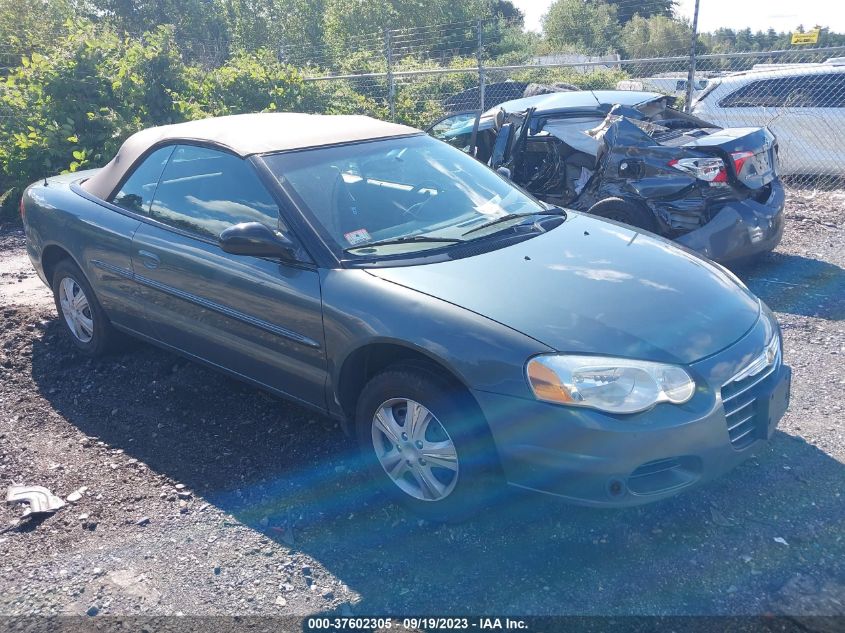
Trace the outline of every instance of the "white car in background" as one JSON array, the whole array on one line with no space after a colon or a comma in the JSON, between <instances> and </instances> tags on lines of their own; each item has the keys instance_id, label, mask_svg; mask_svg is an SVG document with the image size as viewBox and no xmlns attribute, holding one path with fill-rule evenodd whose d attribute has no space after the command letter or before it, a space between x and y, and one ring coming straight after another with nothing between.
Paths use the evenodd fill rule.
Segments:
<instances>
[{"instance_id":1,"label":"white car in background","mask_svg":"<svg viewBox=\"0 0 845 633\"><path fill-rule=\"evenodd\" d=\"M710 79L707 87L693 103L692 114L723 127L766 126L776 135L779 146L779 174L784 175L822 175L845 176L845 58L834 58L822 63L757 65L751 70Z\"/></svg>"},{"instance_id":2,"label":"white car in background","mask_svg":"<svg viewBox=\"0 0 845 633\"><path fill-rule=\"evenodd\" d=\"M687 87L687 73L674 73L619 81L616 85L616 90L647 91L653 91L680 97L685 95ZM696 76L693 85L693 97L698 95L707 88L709 81L709 76Z\"/></svg>"}]
</instances>

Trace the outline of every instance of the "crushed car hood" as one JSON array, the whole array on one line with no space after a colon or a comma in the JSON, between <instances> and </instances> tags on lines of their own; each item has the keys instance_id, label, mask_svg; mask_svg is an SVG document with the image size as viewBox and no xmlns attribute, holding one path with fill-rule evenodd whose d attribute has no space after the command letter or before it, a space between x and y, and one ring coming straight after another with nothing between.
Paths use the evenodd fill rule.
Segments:
<instances>
[{"instance_id":1,"label":"crushed car hood","mask_svg":"<svg viewBox=\"0 0 845 633\"><path fill-rule=\"evenodd\" d=\"M623 225L571 212L566 222L548 232L509 247L451 261L413 266L368 269L372 275L463 307L515 329L559 351L575 353L595 353L667 362L690 363L722 350L742 337L755 323L759 315L759 302L723 269L652 234L640 232Z\"/></svg>"}]
</instances>

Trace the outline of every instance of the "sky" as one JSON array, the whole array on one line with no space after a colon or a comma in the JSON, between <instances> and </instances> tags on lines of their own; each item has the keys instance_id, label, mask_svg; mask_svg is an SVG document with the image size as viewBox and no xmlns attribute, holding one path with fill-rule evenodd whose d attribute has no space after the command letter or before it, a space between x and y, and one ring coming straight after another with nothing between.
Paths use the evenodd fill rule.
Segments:
<instances>
[{"instance_id":1,"label":"sky","mask_svg":"<svg viewBox=\"0 0 845 633\"><path fill-rule=\"evenodd\" d=\"M807 30L818 23L839 32L845 32L845 2L838 0L700 0L699 19L699 31L704 32L726 27L737 29L749 27L754 31L767 29L771 27L778 31L792 31L797 25L803 24ZM514 4L522 10L526 17L526 27L532 30L540 31L540 18L548 9L553 0L514 0ZM677 13L682 16L692 18L695 0L679 0Z\"/></svg>"}]
</instances>

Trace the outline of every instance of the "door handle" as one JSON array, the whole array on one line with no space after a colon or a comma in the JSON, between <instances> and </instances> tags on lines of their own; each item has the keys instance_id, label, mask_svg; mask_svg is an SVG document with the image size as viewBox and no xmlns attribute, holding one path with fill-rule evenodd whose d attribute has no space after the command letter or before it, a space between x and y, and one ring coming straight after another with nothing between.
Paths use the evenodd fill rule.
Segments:
<instances>
[{"instance_id":1,"label":"door handle","mask_svg":"<svg viewBox=\"0 0 845 633\"><path fill-rule=\"evenodd\" d=\"M149 269L154 269L158 267L160 263L160 258L155 254L151 252L144 250L139 250L138 255L141 259L144 266Z\"/></svg>"}]
</instances>

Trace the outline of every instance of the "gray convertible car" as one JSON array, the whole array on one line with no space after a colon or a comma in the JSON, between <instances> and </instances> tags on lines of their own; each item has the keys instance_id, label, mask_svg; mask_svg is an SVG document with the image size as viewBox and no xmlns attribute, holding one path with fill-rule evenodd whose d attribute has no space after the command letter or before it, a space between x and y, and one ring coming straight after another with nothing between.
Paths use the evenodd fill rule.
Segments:
<instances>
[{"instance_id":1,"label":"gray convertible car","mask_svg":"<svg viewBox=\"0 0 845 633\"><path fill-rule=\"evenodd\" d=\"M101 169L49 178L27 188L21 206L32 264L54 293L57 308L74 345L85 355L105 352L119 333L127 333L206 364L340 420L358 444L373 479L417 511L432 518L460 517L482 504L500 481L595 506L624 506L661 499L728 471L770 437L788 405L791 371L783 362L779 327L772 313L728 270L659 237L622 224L541 203L468 155L415 129L362 117L255 113L146 129L129 138L111 162Z\"/></svg>"}]
</instances>

